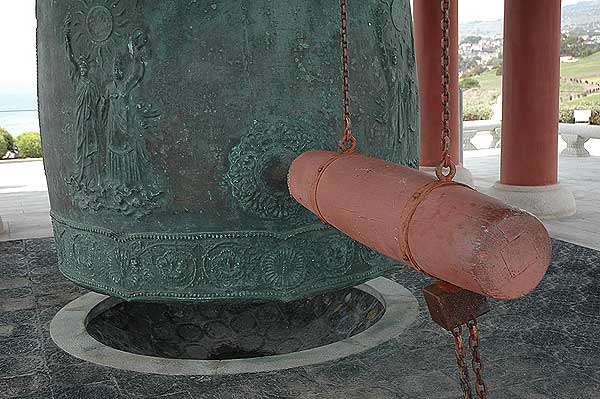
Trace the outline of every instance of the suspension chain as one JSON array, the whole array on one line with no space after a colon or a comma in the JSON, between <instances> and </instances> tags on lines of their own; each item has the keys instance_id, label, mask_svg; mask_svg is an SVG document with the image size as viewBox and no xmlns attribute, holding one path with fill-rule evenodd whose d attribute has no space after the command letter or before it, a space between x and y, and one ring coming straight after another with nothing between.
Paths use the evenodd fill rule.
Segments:
<instances>
[{"instance_id":1,"label":"suspension chain","mask_svg":"<svg viewBox=\"0 0 600 399\"><path fill-rule=\"evenodd\" d=\"M473 319L468 322L469 334L469 347L472 353L472 367L476 377L476 383L475 387L477 394L480 399L487 399L487 386L482 376L484 368L479 350L480 346L480 343L476 319Z\"/></svg>"},{"instance_id":2,"label":"suspension chain","mask_svg":"<svg viewBox=\"0 0 600 399\"><path fill-rule=\"evenodd\" d=\"M452 181L456 173L456 167L450 156L451 139L450 134L450 119L451 115L450 106L450 0L441 0L442 18L441 22L442 34L441 46L442 50L441 62L442 66L442 103L441 160L436 169L436 175L440 181ZM339 142L339 148L342 153L353 153L357 144L356 138L351 134L351 122L349 90L348 26L347 0L340 0L342 68L342 77L344 132ZM480 345L476 318L467 321L469 332L469 347L473 356L471 364L476 377L476 393L480 399L487 399L487 387L483 379L482 374L484 369L479 350ZM466 350L462 336L463 330L461 325L451 330L454 340L454 350L459 373L460 382L463 393L464 399L472 399L472 388L468 368L466 364ZM444 175L444 169L449 169L448 173Z\"/></svg>"},{"instance_id":3,"label":"suspension chain","mask_svg":"<svg viewBox=\"0 0 600 399\"><path fill-rule=\"evenodd\" d=\"M442 87L442 108L441 153L441 160L436 169L436 174L439 180L446 181L451 181L454 177L456 173L456 166L452 160L450 155L451 141L450 119L451 115L450 104L450 13L450 0L441 0L441 10L442 14L441 25L442 35L441 44L442 56L441 54L442 75L441 79ZM444 169L449 169L448 173L444 175Z\"/></svg>"},{"instance_id":4,"label":"suspension chain","mask_svg":"<svg viewBox=\"0 0 600 399\"><path fill-rule=\"evenodd\" d=\"M342 153L352 153L356 147L357 143L356 139L351 132L351 121L349 93L349 65L347 32L348 32L347 0L340 0L341 35L342 64L343 80L342 84L343 100L344 133L338 144Z\"/></svg>"},{"instance_id":5,"label":"suspension chain","mask_svg":"<svg viewBox=\"0 0 600 399\"><path fill-rule=\"evenodd\" d=\"M436 175L440 181L452 181L456 173L456 166L450 156L451 141L450 120L451 115L450 104L450 0L441 0L441 8L442 16L441 23L442 37L441 41L442 89L442 109L441 152L441 160L436 169ZM469 332L469 347L472 353L472 360L471 364L476 378L475 391L480 399L487 399L487 387L482 375L484 370L480 352L479 353L480 344L476 318L472 318L466 322ZM452 330L454 338L455 352L458 368L461 387L465 399L472 399L472 390L468 370L465 364L466 352L462 336L462 327L460 326ZM444 175L444 169L449 169L448 173Z\"/></svg>"},{"instance_id":6,"label":"suspension chain","mask_svg":"<svg viewBox=\"0 0 600 399\"><path fill-rule=\"evenodd\" d=\"M486 383L483 378L483 374L484 368L480 352L480 344L479 335L477 327L477 321L474 317L466 323L469 331L469 338L468 343L472 356L471 365L475 375L475 392L479 399L487 399L488 392ZM466 365L466 350L462 336L463 330L461 325L451 330L454 340L454 348L461 388L463 393L464 399L472 399L473 395L473 390L468 369Z\"/></svg>"},{"instance_id":7,"label":"suspension chain","mask_svg":"<svg viewBox=\"0 0 600 399\"><path fill-rule=\"evenodd\" d=\"M472 391L468 369L465 363L466 357L466 351L462 335L463 330L461 326L460 326L452 330L452 332L454 339L454 345L455 355L459 373L459 377L461 386L463 393L464 399L472 399Z\"/></svg>"}]
</instances>

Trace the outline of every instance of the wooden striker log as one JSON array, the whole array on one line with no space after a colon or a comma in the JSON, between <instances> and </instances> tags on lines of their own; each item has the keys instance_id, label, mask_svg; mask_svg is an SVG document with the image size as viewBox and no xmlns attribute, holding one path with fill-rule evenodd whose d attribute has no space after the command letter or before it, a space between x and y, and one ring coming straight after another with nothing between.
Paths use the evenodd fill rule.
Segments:
<instances>
[{"instance_id":1,"label":"wooden striker log","mask_svg":"<svg viewBox=\"0 0 600 399\"><path fill-rule=\"evenodd\" d=\"M288 182L291 194L298 202L334 227L360 242L392 258L407 264L419 271L468 290L499 299L514 299L529 293L539 284L549 265L551 258L551 240L542 223L533 215L500 202L463 185L442 183L430 176L396 164L356 154L344 155L326 151L308 151L294 160L289 171Z\"/></svg>"}]
</instances>

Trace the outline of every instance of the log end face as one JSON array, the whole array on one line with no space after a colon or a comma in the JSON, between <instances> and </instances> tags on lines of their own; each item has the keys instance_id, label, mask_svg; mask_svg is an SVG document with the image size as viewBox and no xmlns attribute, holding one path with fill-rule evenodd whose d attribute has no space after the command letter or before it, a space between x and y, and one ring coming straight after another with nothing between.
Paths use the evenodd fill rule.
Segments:
<instances>
[{"instance_id":1,"label":"log end face","mask_svg":"<svg viewBox=\"0 0 600 399\"><path fill-rule=\"evenodd\" d=\"M519 298L533 291L539 284L547 271L551 261L552 251L552 242L546 229L539 219L525 211L514 210L511 215L501 219L494 226L494 230L497 230L499 239L497 243L500 247L492 263L496 263L495 272L483 287L494 298L507 300Z\"/></svg>"}]
</instances>

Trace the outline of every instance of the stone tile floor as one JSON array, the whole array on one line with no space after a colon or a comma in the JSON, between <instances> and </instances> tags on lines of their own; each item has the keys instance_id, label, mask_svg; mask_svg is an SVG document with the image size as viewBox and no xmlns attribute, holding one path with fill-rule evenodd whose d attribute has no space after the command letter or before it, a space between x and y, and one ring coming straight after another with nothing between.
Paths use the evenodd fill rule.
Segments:
<instances>
[{"instance_id":1,"label":"stone tile floor","mask_svg":"<svg viewBox=\"0 0 600 399\"><path fill-rule=\"evenodd\" d=\"M49 212L50 207L43 165L41 160L5 160L0 162L0 218L8 227L8 231L0 234L0 241L31 238L51 237L53 234L50 221Z\"/></svg>"},{"instance_id":2,"label":"stone tile floor","mask_svg":"<svg viewBox=\"0 0 600 399\"><path fill-rule=\"evenodd\" d=\"M35 192L19 192L0 194L0 217L4 223L8 225L8 232L5 234L0 234L0 241L14 240L19 239L52 237L53 233L51 225L51 221L49 213L50 205L47 191L37 191Z\"/></svg>"},{"instance_id":3,"label":"stone tile floor","mask_svg":"<svg viewBox=\"0 0 600 399\"><path fill-rule=\"evenodd\" d=\"M405 267L388 276L406 286L419 300L421 311L417 320L405 334L371 350L339 361L273 373L219 377L169 377L121 371L83 362L61 351L52 341L48 332L50 320L62 306L85 292L62 277L58 271L53 239L0 242L0 398L109 399L115 398L148 399L164 398L173 399L276 399L407 399L460 398L450 337L431 322L426 312L421 290L431 280ZM485 372L491 391L489 399L592 399L600 397L600 252L555 240L553 262L539 289L526 298L510 302L493 302L493 311L480 321L482 351L487 368Z\"/></svg>"}]
</instances>

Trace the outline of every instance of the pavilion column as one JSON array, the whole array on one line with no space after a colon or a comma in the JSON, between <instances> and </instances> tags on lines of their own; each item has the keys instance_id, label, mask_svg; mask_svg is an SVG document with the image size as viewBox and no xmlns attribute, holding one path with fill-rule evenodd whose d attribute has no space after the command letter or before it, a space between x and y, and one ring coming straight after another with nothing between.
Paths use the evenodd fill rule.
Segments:
<instances>
[{"instance_id":1,"label":"pavilion column","mask_svg":"<svg viewBox=\"0 0 600 399\"><path fill-rule=\"evenodd\" d=\"M503 98L503 111L501 149L501 179L493 186L490 194L511 204L529 211L541 218L569 216L575 213L575 203L572 193L558 182L558 129L560 65L561 0L505 0L504 23Z\"/></svg>"},{"instance_id":2,"label":"pavilion column","mask_svg":"<svg viewBox=\"0 0 600 399\"><path fill-rule=\"evenodd\" d=\"M413 8L414 28L414 37L416 53L420 103L420 169L425 172L434 173L435 167L440 162L440 140L442 125L442 93L441 82L442 76L441 53L442 30L440 22L442 17L440 1L436 0L414 0ZM460 140L459 67L458 0L450 0L450 77L451 138L452 142L451 153L452 159L458 164L460 160L460 148L462 144ZM473 180L470 172L459 164L455 180L472 185Z\"/></svg>"}]
</instances>

